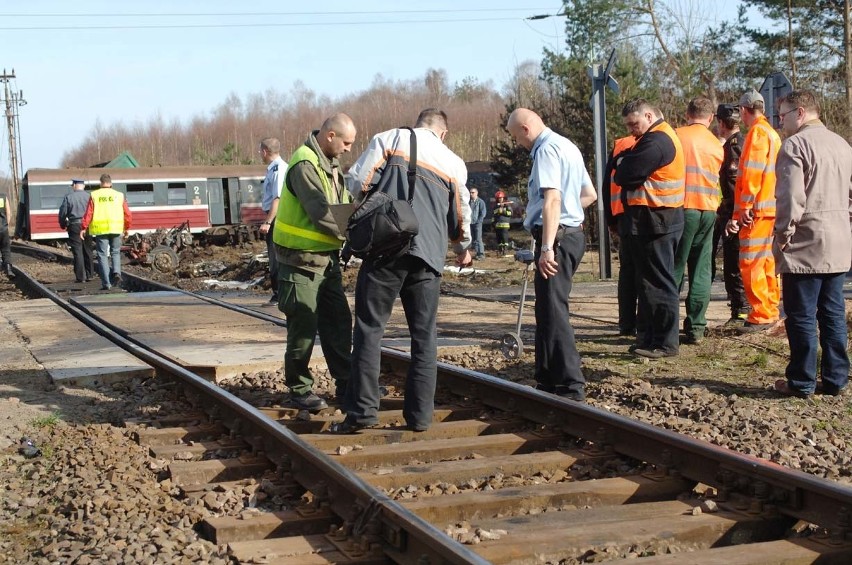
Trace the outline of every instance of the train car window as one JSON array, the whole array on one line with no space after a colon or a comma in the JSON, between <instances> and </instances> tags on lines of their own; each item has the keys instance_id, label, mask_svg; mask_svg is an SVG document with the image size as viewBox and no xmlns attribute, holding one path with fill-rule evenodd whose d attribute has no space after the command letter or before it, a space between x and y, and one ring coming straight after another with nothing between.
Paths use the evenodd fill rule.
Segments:
<instances>
[{"instance_id":1,"label":"train car window","mask_svg":"<svg viewBox=\"0 0 852 565\"><path fill-rule=\"evenodd\" d=\"M139 183L135 184L127 184L126 189L127 199L128 205L133 206L146 205L151 206L155 204L154 195L154 187L153 183Z\"/></svg>"},{"instance_id":2,"label":"train car window","mask_svg":"<svg viewBox=\"0 0 852 565\"><path fill-rule=\"evenodd\" d=\"M168 184L168 205L176 205L187 204L187 196L186 183L169 183Z\"/></svg>"},{"instance_id":3,"label":"train car window","mask_svg":"<svg viewBox=\"0 0 852 565\"><path fill-rule=\"evenodd\" d=\"M58 210L66 194L70 192L70 187L63 185L58 186L44 186L40 187L40 209L56 209Z\"/></svg>"}]
</instances>

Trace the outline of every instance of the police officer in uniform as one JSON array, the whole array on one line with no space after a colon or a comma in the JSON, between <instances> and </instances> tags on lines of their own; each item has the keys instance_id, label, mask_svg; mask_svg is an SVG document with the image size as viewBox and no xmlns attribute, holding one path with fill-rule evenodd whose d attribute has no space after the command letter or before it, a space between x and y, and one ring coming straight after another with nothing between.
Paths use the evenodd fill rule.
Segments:
<instances>
[{"instance_id":1,"label":"police officer in uniform","mask_svg":"<svg viewBox=\"0 0 852 565\"><path fill-rule=\"evenodd\" d=\"M11 248L10 246L11 242L8 224L8 212L7 205L8 199L6 193L0 193L0 253L2 253L2 271L10 278L14 278L15 275L12 269Z\"/></svg>"},{"instance_id":2,"label":"police officer in uniform","mask_svg":"<svg viewBox=\"0 0 852 565\"><path fill-rule=\"evenodd\" d=\"M73 256L75 277L78 283L93 279L94 267L92 253L88 243L81 237L82 227L82 221L91 199L89 194L85 190L84 180L72 179L72 192L66 194L60 207L58 217L60 227L68 232L69 242Z\"/></svg>"},{"instance_id":3,"label":"police officer in uniform","mask_svg":"<svg viewBox=\"0 0 852 565\"><path fill-rule=\"evenodd\" d=\"M263 182L263 190L261 206L265 216L264 221L259 228L261 234L265 236L267 245L269 270L272 295L267 305L272 306L278 304L278 264L273 240L274 226L284 180L287 170L287 163L280 157L280 141L276 138L270 137L262 140L260 146L260 152L267 167L266 175Z\"/></svg>"},{"instance_id":4,"label":"police officer in uniform","mask_svg":"<svg viewBox=\"0 0 852 565\"><path fill-rule=\"evenodd\" d=\"M732 316L726 325L742 325L748 315L750 308L745 292L739 264L739 239L736 234L726 233L725 226L733 218L735 188L739 162L742 151L744 139L739 127L740 116L739 107L733 104L720 104L716 111L719 137L724 140L724 156L719 175L721 192L721 202L717 212L717 219L714 235L714 251L718 248L721 239L723 263L723 276Z\"/></svg>"},{"instance_id":5,"label":"police officer in uniform","mask_svg":"<svg viewBox=\"0 0 852 565\"><path fill-rule=\"evenodd\" d=\"M95 239L97 248L99 273L102 283L101 290L110 290L113 285L121 285L121 274L120 251L122 240L122 235L126 235L130 228L131 216L124 194L112 188L111 178L109 174L103 174L100 178L101 188L93 191L82 223L83 231L88 230L90 235ZM86 233L81 233L80 238L84 237Z\"/></svg>"}]
</instances>

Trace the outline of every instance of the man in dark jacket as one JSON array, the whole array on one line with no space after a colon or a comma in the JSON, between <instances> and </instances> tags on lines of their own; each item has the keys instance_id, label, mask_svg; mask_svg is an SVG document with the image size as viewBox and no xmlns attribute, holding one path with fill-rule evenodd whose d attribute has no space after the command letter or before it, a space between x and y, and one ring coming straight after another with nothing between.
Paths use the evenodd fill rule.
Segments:
<instances>
[{"instance_id":1,"label":"man in dark jacket","mask_svg":"<svg viewBox=\"0 0 852 565\"><path fill-rule=\"evenodd\" d=\"M2 253L2 272L12 279L15 275L12 267L11 246L11 242L8 223L8 199L6 194L0 192L0 253Z\"/></svg>"},{"instance_id":2,"label":"man in dark jacket","mask_svg":"<svg viewBox=\"0 0 852 565\"><path fill-rule=\"evenodd\" d=\"M622 188L625 228L631 236L629 241L639 269L639 314L637 323L646 330L638 336L633 352L650 359L677 355L679 350L679 297L677 285L674 279L674 261L676 248L684 227L685 168L683 150L675 132L662 118L657 119L655 109L643 98L626 103L622 111L623 120L627 130L638 140L634 147L622 153L616 162L614 180Z\"/></svg>"},{"instance_id":3,"label":"man in dark jacket","mask_svg":"<svg viewBox=\"0 0 852 565\"><path fill-rule=\"evenodd\" d=\"M735 188L738 174L738 166L744 142L744 137L739 128L740 113L737 104L719 104L716 113L719 137L724 140L723 150L724 156L719 175L720 180L721 200L717 213L713 249L717 250L720 240L722 247L723 278L731 312L731 317L726 326L741 326L747 317L750 307L745 292L739 264L739 237L734 233L726 233L726 226L733 217Z\"/></svg>"},{"instance_id":4,"label":"man in dark jacket","mask_svg":"<svg viewBox=\"0 0 852 565\"><path fill-rule=\"evenodd\" d=\"M407 177L412 134L416 136L416 180L413 192L412 208L418 219L419 231L412 241L408 252L399 257L381 261L365 260L359 271L355 294L355 322L353 338L352 368L344 406L346 418L331 430L336 433L352 433L378 423L381 340L395 301L399 297L405 312L411 338L411 361L406 379L403 415L408 429L424 432L432 423L437 375L437 340L436 319L441 278L447 250L447 239L453 239L458 266L470 265L470 212L465 163L442 143L447 132L447 115L436 108L421 111L413 130L397 128L375 135L366 149L349 171L349 190L358 198L389 175ZM381 186L408 192L407 179L399 182L383 182ZM407 196L393 193L398 198Z\"/></svg>"},{"instance_id":5,"label":"man in dark jacket","mask_svg":"<svg viewBox=\"0 0 852 565\"><path fill-rule=\"evenodd\" d=\"M75 276L77 283L92 280L94 273L93 256L88 242L80 236L82 229L82 221L88 207L91 195L85 191L85 181L77 179L72 179L72 192L66 194L60 206L58 220L61 228L67 230L69 237L69 244L73 255Z\"/></svg>"},{"instance_id":6,"label":"man in dark jacket","mask_svg":"<svg viewBox=\"0 0 852 565\"><path fill-rule=\"evenodd\" d=\"M474 258L478 260L484 258L484 245L482 231L482 225L487 213L486 205L484 201L478 197L478 190L474 188L470 189L471 225L472 246L476 254Z\"/></svg>"}]
</instances>

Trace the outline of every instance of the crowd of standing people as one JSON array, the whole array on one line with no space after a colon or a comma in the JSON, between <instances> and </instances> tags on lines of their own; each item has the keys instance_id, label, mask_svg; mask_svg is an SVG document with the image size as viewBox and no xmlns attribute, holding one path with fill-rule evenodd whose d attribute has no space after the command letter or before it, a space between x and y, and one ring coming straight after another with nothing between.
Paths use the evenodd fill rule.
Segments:
<instances>
[{"instance_id":1,"label":"crowd of standing people","mask_svg":"<svg viewBox=\"0 0 852 565\"><path fill-rule=\"evenodd\" d=\"M849 227L852 198L852 147L819 120L819 106L813 91L793 91L780 99L780 119L784 142L768 121L763 97L753 89L743 94L738 104L720 104L715 110L707 98L695 98L686 107L687 125L673 130L654 106L642 98L629 102L622 110L624 124L631 136L616 140L607 167L604 190L609 228L618 235L621 264L618 289L620 334L637 336L631 351L640 356L656 358L678 355L680 345L700 343L706 334L706 314L715 267L714 253L721 242L723 276L731 310L727 326L744 335L776 327L784 314L791 355L785 378L775 382L774 389L784 395L806 397L816 392L837 396L847 387L849 365L843 283L852 263L852 232ZM679 295L687 278L686 318L679 327ZM744 136L739 130L740 119L749 129ZM817 343L823 354L817 368ZM709 130L715 117L716 136Z\"/></svg>"}]
</instances>

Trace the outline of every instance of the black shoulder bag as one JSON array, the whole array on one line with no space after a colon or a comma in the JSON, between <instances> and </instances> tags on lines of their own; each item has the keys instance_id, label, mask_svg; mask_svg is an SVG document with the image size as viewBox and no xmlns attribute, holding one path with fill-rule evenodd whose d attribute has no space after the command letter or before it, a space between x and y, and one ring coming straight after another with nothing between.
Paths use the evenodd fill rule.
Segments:
<instances>
[{"instance_id":1,"label":"black shoulder bag","mask_svg":"<svg viewBox=\"0 0 852 565\"><path fill-rule=\"evenodd\" d=\"M372 187L350 217L346 235L351 253L361 259L376 262L385 262L400 257L409 251L412 238L419 233L419 224L412 207L413 195L416 176L417 151L415 134L412 128L406 127L410 132L410 151L407 175L388 174L387 167L377 184ZM400 178L406 178L408 200L397 199L394 195L399 193L398 188L390 184L399 182Z\"/></svg>"}]
</instances>

